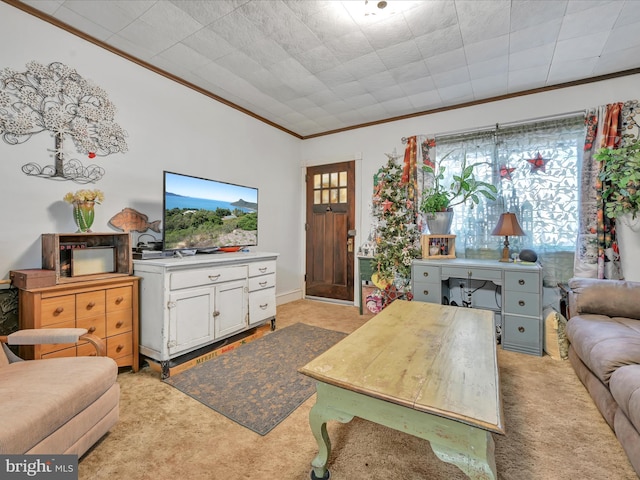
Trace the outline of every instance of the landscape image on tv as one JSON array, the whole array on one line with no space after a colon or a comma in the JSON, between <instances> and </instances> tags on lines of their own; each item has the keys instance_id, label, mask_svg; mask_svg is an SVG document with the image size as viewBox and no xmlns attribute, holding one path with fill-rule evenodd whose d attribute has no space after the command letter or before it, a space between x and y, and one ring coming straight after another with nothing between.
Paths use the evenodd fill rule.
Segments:
<instances>
[{"instance_id":1,"label":"landscape image on tv","mask_svg":"<svg viewBox=\"0 0 640 480\"><path fill-rule=\"evenodd\" d=\"M164 250L190 249L203 250L230 247L253 246L257 245L258 224L258 189L249 187L168 172L164 173Z\"/></svg>"}]
</instances>

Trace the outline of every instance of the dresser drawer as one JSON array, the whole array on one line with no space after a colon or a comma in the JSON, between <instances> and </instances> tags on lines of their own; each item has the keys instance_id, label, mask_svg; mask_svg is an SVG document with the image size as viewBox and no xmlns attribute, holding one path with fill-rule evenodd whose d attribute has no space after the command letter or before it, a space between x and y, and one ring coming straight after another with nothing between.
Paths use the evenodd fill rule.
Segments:
<instances>
[{"instance_id":1,"label":"dresser drawer","mask_svg":"<svg viewBox=\"0 0 640 480\"><path fill-rule=\"evenodd\" d=\"M503 348L520 352L541 355L541 322L538 318L520 317L505 315L503 325L502 340Z\"/></svg>"},{"instance_id":2,"label":"dresser drawer","mask_svg":"<svg viewBox=\"0 0 640 480\"><path fill-rule=\"evenodd\" d=\"M510 292L504 296L504 305L505 313L532 316L538 317L540 313L540 297L538 293L516 292Z\"/></svg>"},{"instance_id":3,"label":"dresser drawer","mask_svg":"<svg viewBox=\"0 0 640 480\"><path fill-rule=\"evenodd\" d=\"M114 359L121 357L131 356L133 352L132 332L129 332L106 338L107 357L108 356Z\"/></svg>"},{"instance_id":4,"label":"dresser drawer","mask_svg":"<svg viewBox=\"0 0 640 480\"><path fill-rule=\"evenodd\" d=\"M79 344L78 343L76 350L77 356L97 356L97 352L95 346L89 342L83 342Z\"/></svg>"},{"instance_id":5,"label":"dresser drawer","mask_svg":"<svg viewBox=\"0 0 640 480\"><path fill-rule=\"evenodd\" d=\"M67 295L63 296L44 299L41 302L41 312L40 327L48 327L54 325L71 321L72 322L71 327L75 327L75 314L76 300L75 295Z\"/></svg>"},{"instance_id":6,"label":"dresser drawer","mask_svg":"<svg viewBox=\"0 0 640 480\"><path fill-rule=\"evenodd\" d=\"M106 336L108 337L126 332L130 332L132 329L132 309L127 310L120 310L108 313L106 320Z\"/></svg>"},{"instance_id":7,"label":"dresser drawer","mask_svg":"<svg viewBox=\"0 0 640 480\"><path fill-rule=\"evenodd\" d=\"M194 270L182 272L175 272L170 274L170 289L174 290L209 285L235 280L243 279L247 277L247 266L209 269Z\"/></svg>"},{"instance_id":8,"label":"dresser drawer","mask_svg":"<svg viewBox=\"0 0 640 480\"><path fill-rule=\"evenodd\" d=\"M76 346L73 344L60 344L56 346L58 349L44 353L41 356L42 359L56 358L71 357L76 357Z\"/></svg>"},{"instance_id":9,"label":"dresser drawer","mask_svg":"<svg viewBox=\"0 0 640 480\"><path fill-rule=\"evenodd\" d=\"M540 293L540 277L537 273L525 272L505 272L505 288L510 291L517 292L523 292Z\"/></svg>"},{"instance_id":10,"label":"dresser drawer","mask_svg":"<svg viewBox=\"0 0 640 480\"><path fill-rule=\"evenodd\" d=\"M250 263L249 266L249 276L252 277L274 273L276 272L276 261L262 261L264 262Z\"/></svg>"},{"instance_id":11,"label":"dresser drawer","mask_svg":"<svg viewBox=\"0 0 640 480\"><path fill-rule=\"evenodd\" d=\"M415 283L423 281L432 282L440 282L440 267L431 265L414 264L413 275L413 279Z\"/></svg>"},{"instance_id":12,"label":"dresser drawer","mask_svg":"<svg viewBox=\"0 0 640 480\"><path fill-rule=\"evenodd\" d=\"M43 344L39 345L39 352L42 357L50 353L71 347L75 347L75 343L69 343L67 344ZM53 325L53 328L75 328L75 322L72 320L67 320L65 322ZM61 355L64 356L72 356L70 355Z\"/></svg>"},{"instance_id":13,"label":"dresser drawer","mask_svg":"<svg viewBox=\"0 0 640 480\"><path fill-rule=\"evenodd\" d=\"M493 269L487 269L470 266L468 267L442 266L442 279L456 278L460 278L464 279L468 278L476 280L482 280L495 281L501 284L502 278L502 272L499 268Z\"/></svg>"},{"instance_id":14,"label":"dresser drawer","mask_svg":"<svg viewBox=\"0 0 640 480\"><path fill-rule=\"evenodd\" d=\"M105 314L105 293L104 289L99 291L95 291L76 294L76 318L93 317Z\"/></svg>"},{"instance_id":15,"label":"dresser drawer","mask_svg":"<svg viewBox=\"0 0 640 480\"><path fill-rule=\"evenodd\" d=\"M75 327L79 328L83 328L87 329L88 333L95 335L98 337L103 338L106 336L105 319L103 315L95 317L89 317L77 319L75 323Z\"/></svg>"},{"instance_id":16,"label":"dresser drawer","mask_svg":"<svg viewBox=\"0 0 640 480\"><path fill-rule=\"evenodd\" d=\"M249 278L249 291L251 292L256 291L267 288L275 287L275 274L266 275L259 277Z\"/></svg>"},{"instance_id":17,"label":"dresser drawer","mask_svg":"<svg viewBox=\"0 0 640 480\"><path fill-rule=\"evenodd\" d=\"M132 287L127 286L116 288L106 290L106 311L109 312L122 309L132 309Z\"/></svg>"},{"instance_id":18,"label":"dresser drawer","mask_svg":"<svg viewBox=\"0 0 640 480\"><path fill-rule=\"evenodd\" d=\"M413 287L413 297L415 301L421 301L423 302L440 304L442 300L442 287L439 281L436 283L418 282L414 282ZM437 277L433 277L434 279Z\"/></svg>"},{"instance_id":19,"label":"dresser drawer","mask_svg":"<svg viewBox=\"0 0 640 480\"><path fill-rule=\"evenodd\" d=\"M254 292L249 294L249 323L252 325L263 321L275 317L276 313L276 309L275 288L269 288Z\"/></svg>"}]
</instances>

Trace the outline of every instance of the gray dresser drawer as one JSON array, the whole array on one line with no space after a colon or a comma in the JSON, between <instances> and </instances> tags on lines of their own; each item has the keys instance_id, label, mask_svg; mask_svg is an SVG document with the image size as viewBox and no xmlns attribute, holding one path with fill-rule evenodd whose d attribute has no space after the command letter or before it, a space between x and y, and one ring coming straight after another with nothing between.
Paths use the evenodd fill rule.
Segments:
<instances>
[{"instance_id":1,"label":"gray dresser drawer","mask_svg":"<svg viewBox=\"0 0 640 480\"><path fill-rule=\"evenodd\" d=\"M442 286L440 282L435 283L419 282L413 282L413 290L414 300L423 302L440 304L442 300L442 296L441 292L442 290Z\"/></svg>"},{"instance_id":2,"label":"gray dresser drawer","mask_svg":"<svg viewBox=\"0 0 640 480\"><path fill-rule=\"evenodd\" d=\"M538 318L522 317L509 315L505 315L503 322L502 341L504 348L510 350L537 355L542 355L541 327L541 323Z\"/></svg>"},{"instance_id":3,"label":"gray dresser drawer","mask_svg":"<svg viewBox=\"0 0 640 480\"><path fill-rule=\"evenodd\" d=\"M416 282L426 281L427 282L440 282L440 267L432 265L417 264L416 262L413 267L413 281Z\"/></svg>"},{"instance_id":4,"label":"gray dresser drawer","mask_svg":"<svg viewBox=\"0 0 640 480\"><path fill-rule=\"evenodd\" d=\"M499 283L500 284L502 280L502 272L498 269L490 269L469 267L451 266L442 266L442 279L455 278L470 278L476 280L486 280Z\"/></svg>"},{"instance_id":5,"label":"gray dresser drawer","mask_svg":"<svg viewBox=\"0 0 640 480\"><path fill-rule=\"evenodd\" d=\"M505 272L505 288L510 291L519 292L523 292L540 293L540 276L538 273L528 272L509 272Z\"/></svg>"},{"instance_id":6,"label":"gray dresser drawer","mask_svg":"<svg viewBox=\"0 0 640 480\"><path fill-rule=\"evenodd\" d=\"M504 296L504 305L505 313L538 317L540 313L540 307L539 303L540 299L540 295L536 293L518 292L513 292L509 291L507 295Z\"/></svg>"}]
</instances>

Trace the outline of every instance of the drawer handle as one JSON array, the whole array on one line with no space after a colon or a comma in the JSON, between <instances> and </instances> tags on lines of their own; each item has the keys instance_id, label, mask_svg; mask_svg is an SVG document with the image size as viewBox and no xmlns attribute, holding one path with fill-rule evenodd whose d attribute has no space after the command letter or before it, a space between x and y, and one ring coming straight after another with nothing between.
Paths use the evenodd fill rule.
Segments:
<instances>
[{"instance_id":1,"label":"drawer handle","mask_svg":"<svg viewBox=\"0 0 640 480\"><path fill-rule=\"evenodd\" d=\"M120 296L115 299L115 302L117 305L123 302L124 301L124 297Z\"/></svg>"},{"instance_id":2,"label":"drawer handle","mask_svg":"<svg viewBox=\"0 0 640 480\"><path fill-rule=\"evenodd\" d=\"M120 352L121 351L125 348L124 345L120 344L119 344L116 349L116 352Z\"/></svg>"},{"instance_id":3,"label":"drawer handle","mask_svg":"<svg viewBox=\"0 0 640 480\"><path fill-rule=\"evenodd\" d=\"M429 275L429 272L423 272L423 276L426 277L430 276Z\"/></svg>"},{"instance_id":4,"label":"drawer handle","mask_svg":"<svg viewBox=\"0 0 640 480\"><path fill-rule=\"evenodd\" d=\"M209 275L208 277L211 281L215 281L219 279L220 278L220 274L216 274L218 275Z\"/></svg>"},{"instance_id":5,"label":"drawer handle","mask_svg":"<svg viewBox=\"0 0 640 480\"><path fill-rule=\"evenodd\" d=\"M117 327L115 328L119 328L123 326L124 322L122 321L118 321L115 326Z\"/></svg>"},{"instance_id":6,"label":"drawer handle","mask_svg":"<svg viewBox=\"0 0 640 480\"><path fill-rule=\"evenodd\" d=\"M64 308L62 307L57 307L54 312L54 315L58 315L62 313L64 310Z\"/></svg>"},{"instance_id":7,"label":"drawer handle","mask_svg":"<svg viewBox=\"0 0 640 480\"><path fill-rule=\"evenodd\" d=\"M423 293L425 296L429 295L429 291L427 290L423 290Z\"/></svg>"},{"instance_id":8,"label":"drawer handle","mask_svg":"<svg viewBox=\"0 0 640 480\"><path fill-rule=\"evenodd\" d=\"M523 326L519 326L518 329L519 332L521 333L525 332L525 328Z\"/></svg>"},{"instance_id":9,"label":"drawer handle","mask_svg":"<svg viewBox=\"0 0 640 480\"><path fill-rule=\"evenodd\" d=\"M525 280L523 279L519 279L518 283L520 284L518 285L525 285Z\"/></svg>"},{"instance_id":10,"label":"drawer handle","mask_svg":"<svg viewBox=\"0 0 640 480\"><path fill-rule=\"evenodd\" d=\"M220 312L216 310L214 310L212 315L214 316L212 317L216 317L220 315Z\"/></svg>"},{"instance_id":11,"label":"drawer handle","mask_svg":"<svg viewBox=\"0 0 640 480\"><path fill-rule=\"evenodd\" d=\"M264 310L268 307L268 305L270 304L267 303L259 305L260 308Z\"/></svg>"},{"instance_id":12,"label":"drawer handle","mask_svg":"<svg viewBox=\"0 0 640 480\"><path fill-rule=\"evenodd\" d=\"M96 306L95 302L92 301L87 304L86 309L89 310Z\"/></svg>"},{"instance_id":13,"label":"drawer handle","mask_svg":"<svg viewBox=\"0 0 640 480\"><path fill-rule=\"evenodd\" d=\"M472 271L468 271L467 274L470 278L472 275Z\"/></svg>"},{"instance_id":14,"label":"drawer handle","mask_svg":"<svg viewBox=\"0 0 640 480\"><path fill-rule=\"evenodd\" d=\"M523 300L519 300L518 304L519 304L520 307L524 307L525 305L525 301Z\"/></svg>"},{"instance_id":15,"label":"drawer handle","mask_svg":"<svg viewBox=\"0 0 640 480\"><path fill-rule=\"evenodd\" d=\"M265 273L267 271L267 267L259 267L258 269L261 273Z\"/></svg>"},{"instance_id":16,"label":"drawer handle","mask_svg":"<svg viewBox=\"0 0 640 480\"><path fill-rule=\"evenodd\" d=\"M94 333L96 331L96 327L95 326L91 326L88 330L88 333Z\"/></svg>"},{"instance_id":17,"label":"drawer handle","mask_svg":"<svg viewBox=\"0 0 640 480\"><path fill-rule=\"evenodd\" d=\"M259 282L259 286L263 287L267 285L268 282L266 281L262 282Z\"/></svg>"}]
</instances>

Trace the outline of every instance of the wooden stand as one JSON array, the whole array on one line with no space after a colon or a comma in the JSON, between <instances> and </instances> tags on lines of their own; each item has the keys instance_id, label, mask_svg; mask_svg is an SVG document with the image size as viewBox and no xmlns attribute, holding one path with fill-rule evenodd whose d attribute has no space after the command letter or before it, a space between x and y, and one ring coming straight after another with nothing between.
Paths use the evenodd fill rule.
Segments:
<instances>
[{"instance_id":1,"label":"wooden stand","mask_svg":"<svg viewBox=\"0 0 640 480\"><path fill-rule=\"evenodd\" d=\"M456 258L455 251L455 235L446 235L442 234L440 235L422 235L421 239L422 253L422 259L439 259Z\"/></svg>"}]
</instances>

